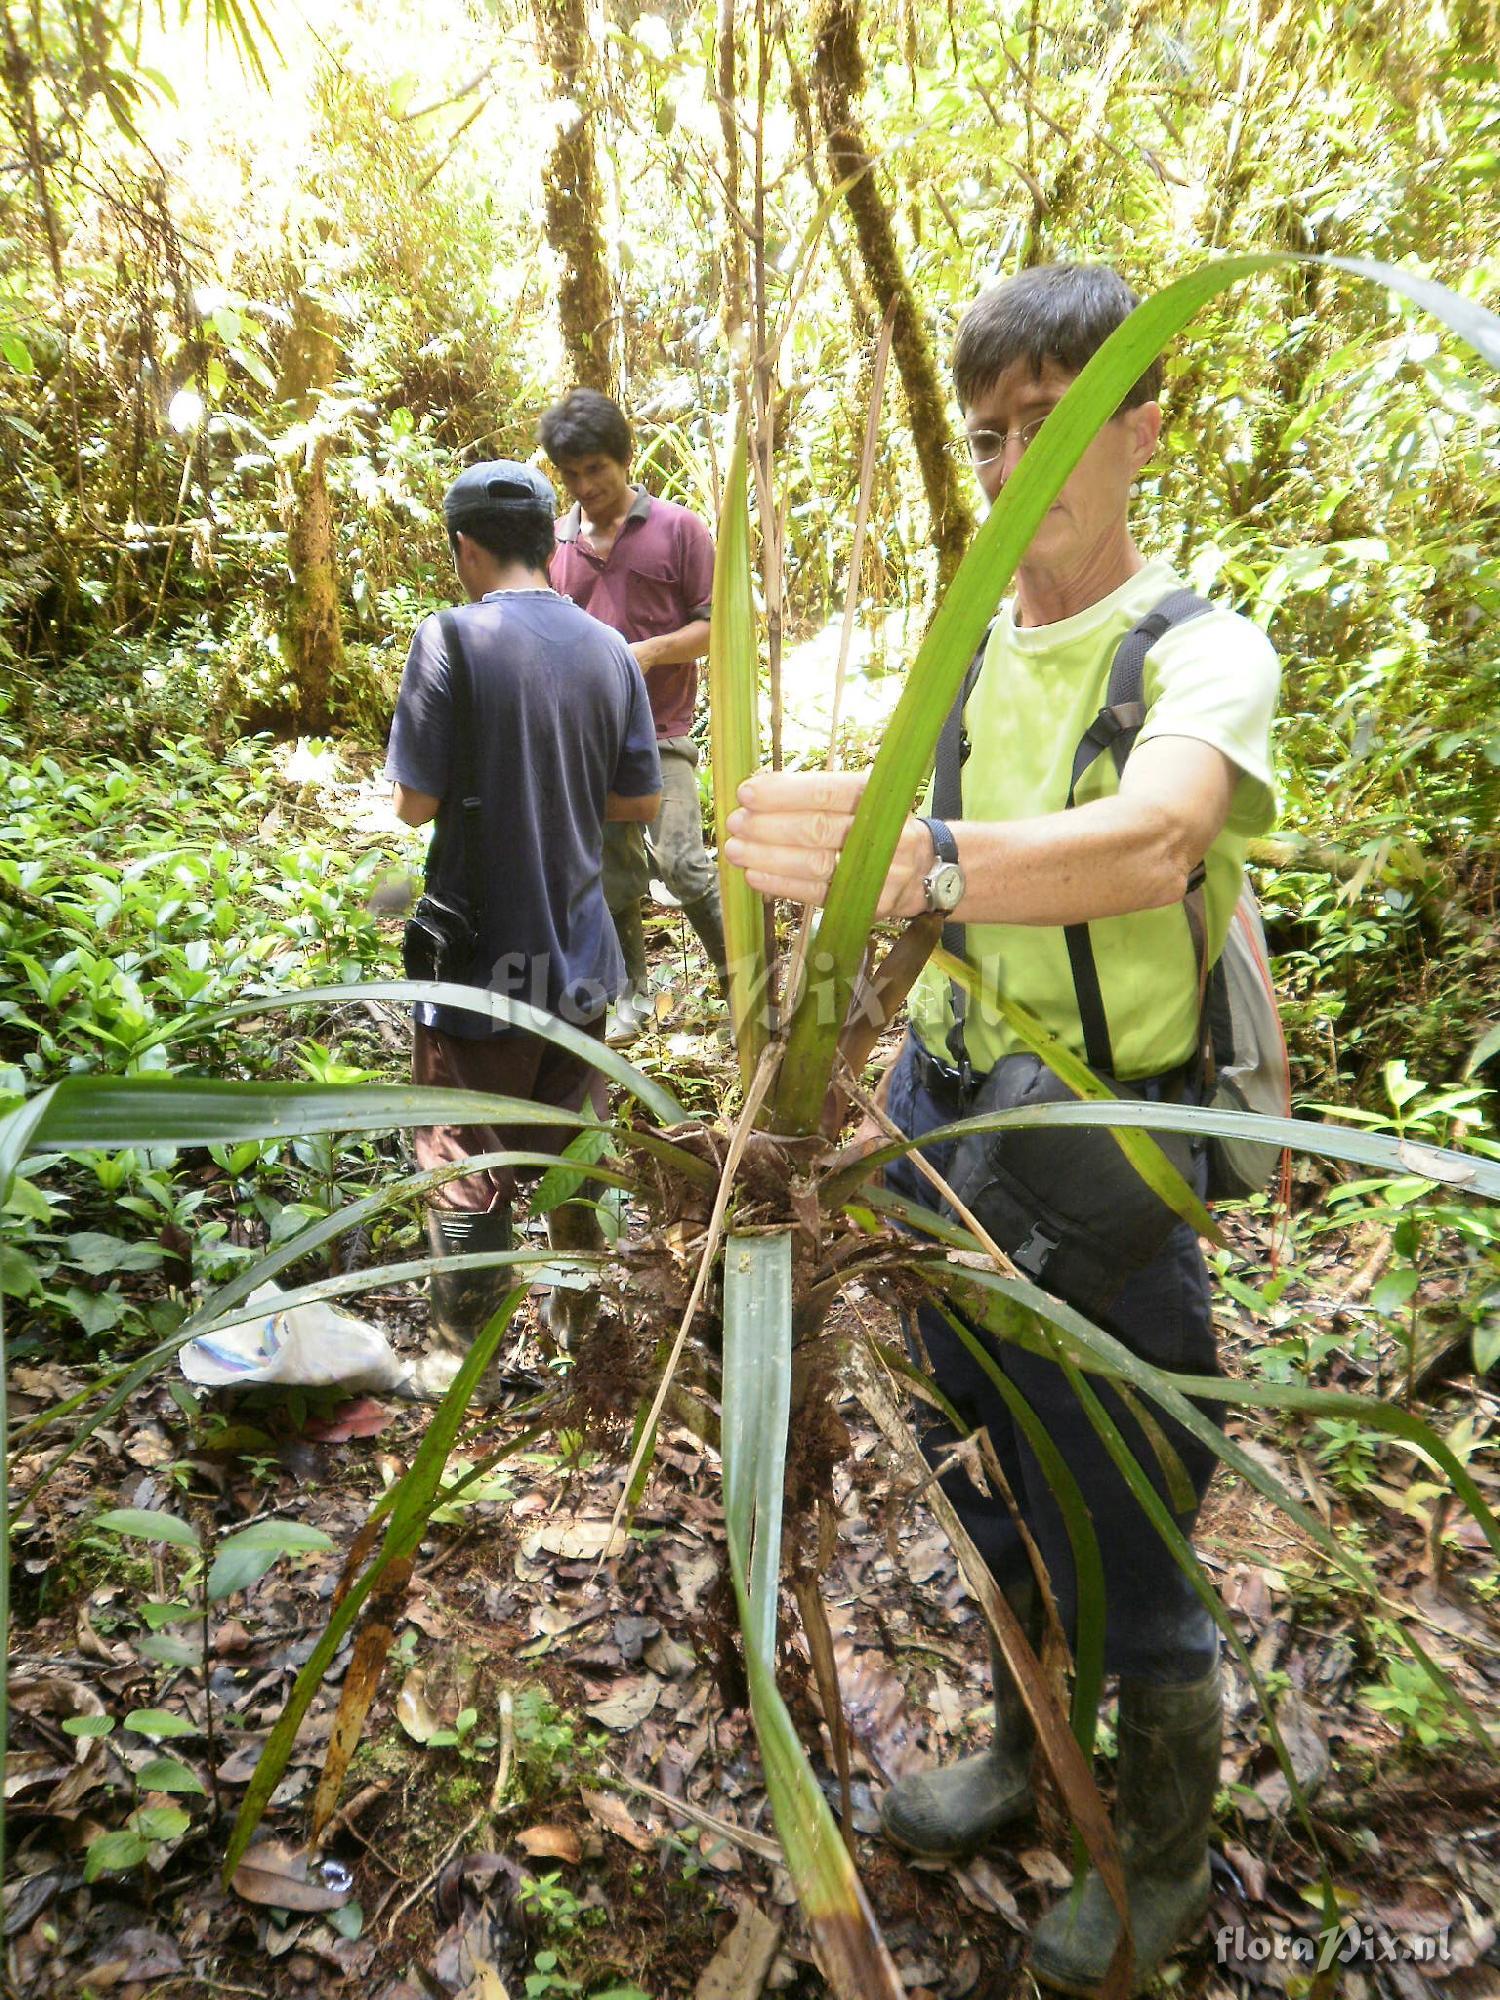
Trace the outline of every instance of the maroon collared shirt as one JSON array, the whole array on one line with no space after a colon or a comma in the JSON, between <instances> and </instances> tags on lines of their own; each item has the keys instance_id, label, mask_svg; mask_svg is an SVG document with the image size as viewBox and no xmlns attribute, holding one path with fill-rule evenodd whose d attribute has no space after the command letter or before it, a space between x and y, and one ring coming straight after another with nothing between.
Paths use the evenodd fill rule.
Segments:
<instances>
[{"instance_id":1,"label":"maroon collared shirt","mask_svg":"<svg viewBox=\"0 0 1500 2000\"><path fill-rule=\"evenodd\" d=\"M580 537L581 511L577 505L556 524L557 547L549 567L554 589L632 642L664 635L710 614L714 557L713 541L704 523L686 508L653 496L640 486L607 555L601 559ZM698 677L696 661L655 668L645 677L658 741L688 735L692 724Z\"/></svg>"}]
</instances>

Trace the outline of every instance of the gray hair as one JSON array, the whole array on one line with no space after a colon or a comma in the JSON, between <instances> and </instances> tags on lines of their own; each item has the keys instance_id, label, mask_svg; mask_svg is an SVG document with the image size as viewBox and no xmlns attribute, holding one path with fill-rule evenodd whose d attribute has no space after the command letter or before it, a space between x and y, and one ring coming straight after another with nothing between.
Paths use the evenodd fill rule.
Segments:
<instances>
[{"instance_id":1,"label":"gray hair","mask_svg":"<svg viewBox=\"0 0 1500 2000\"><path fill-rule=\"evenodd\" d=\"M1015 363L1023 360L1037 378L1049 362L1075 376L1138 303L1137 295L1114 268L1100 264L1061 263L1032 268L981 293L962 317L955 343L952 370L959 406L967 410ZM1127 394L1120 407L1125 410L1158 398L1161 389L1161 361L1157 356Z\"/></svg>"}]
</instances>

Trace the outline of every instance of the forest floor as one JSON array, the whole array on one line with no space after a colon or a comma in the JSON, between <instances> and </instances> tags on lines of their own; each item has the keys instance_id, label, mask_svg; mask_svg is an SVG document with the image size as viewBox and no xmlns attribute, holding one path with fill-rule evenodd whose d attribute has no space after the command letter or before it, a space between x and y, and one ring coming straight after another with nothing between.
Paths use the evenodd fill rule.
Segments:
<instances>
[{"instance_id":1,"label":"forest floor","mask_svg":"<svg viewBox=\"0 0 1500 2000\"><path fill-rule=\"evenodd\" d=\"M315 1416L285 1400L191 1415L160 1374L53 1473L17 1542L5 1933L8 1993L40 1997L365 1994L372 2000L566 2000L596 1994L735 2000L822 1991L777 1846L723 1606L723 1527L717 1461L685 1432L666 1435L644 1504L622 1544L608 1541L621 1466L522 1453L429 1527L386 1673L319 1861L302 1881L294 1863L351 1648L336 1658L260 1830L258 1867L220 1883L228 1827L269 1729L322 1626L343 1555L381 1490L409 1464L427 1417L403 1403L358 1403ZM1203 1557L1275 1702L1349 1932L1341 1990L1356 1995L1483 2000L1500 1992L1500 1769L1432 1698L1306 1533L1235 1478L1219 1476L1198 1536ZM980 1744L988 1718L982 1623L943 1537L861 1406L853 1367L840 1406L854 1443L838 1479L839 1543L823 1585L853 1742L853 1839L868 1894L912 2000L992 2000L1032 1989L1023 1965L1029 1925L1069 1881L1067 1842L1035 1828L961 1865L915 1865L879 1837L878 1796L893 1776ZM1421 1619L1422 1643L1484 1718L1500 1698L1495 1566L1472 1520L1444 1502L1423 1461L1373 1435L1250 1412L1229 1427ZM1320 1865L1269 1751L1247 1677L1231 1664L1213 1906L1201 1939L1169 1968L1173 1991L1195 1997L1307 1991L1321 1914ZM215 1614L208 1628L213 1734L199 1675L145 1656L138 1605L168 1597L181 1552L89 1533L100 1505L183 1510L220 1536L273 1514L325 1529L334 1549L285 1560ZM1366 1298L1383 1262L1379 1242L1335 1232L1299 1260L1279 1301L1286 1323L1333 1335L1316 1380L1366 1389L1385 1356ZM1500 1396L1466 1376L1430 1387L1425 1412L1446 1436L1467 1418L1471 1472L1500 1506ZM140 1806L167 1811L147 1867L84 1881L85 1849ZM515 1406L470 1415L458 1451L471 1464L524 1428L534 1305L517 1333ZM15 1367L11 1415L25 1418L85 1384L63 1360ZM1260 1374L1272 1333L1219 1294L1229 1372ZM822 1731L801 1639L783 1644L783 1687L808 1741ZM425 1307L408 1289L364 1298L398 1347L420 1343ZM837 1308L852 1352L890 1309L854 1287ZM1269 1277L1261 1225L1230 1218L1241 1277ZM156 1713L134 1738L64 1732L65 1718ZM161 1740L188 1778L157 1795L143 1775ZM20 1494L58 1453L47 1437L10 1469Z\"/></svg>"}]
</instances>

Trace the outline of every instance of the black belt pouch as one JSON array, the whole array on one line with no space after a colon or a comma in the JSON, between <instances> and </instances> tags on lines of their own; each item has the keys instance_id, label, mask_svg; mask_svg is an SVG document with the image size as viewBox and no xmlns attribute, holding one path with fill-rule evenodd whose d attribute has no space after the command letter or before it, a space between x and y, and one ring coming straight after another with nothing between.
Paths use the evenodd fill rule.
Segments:
<instances>
[{"instance_id":1,"label":"black belt pouch","mask_svg":"<svg viewBox=\"0 0 1500 2000\"><path fill-rule=\"evenodd\" d=\"M1144 1183L1107 1128L1070 1125L972 1134L958 1142L948 1178L957 1197L1026 1276L1090 1317L1108 1310L1131 1275L1153 1261L1180 1218ZM966 1110L970 1116L1077 1098L1036 1055L1021 1053L1005 1058L986 1076ZM1156 1132L1150 1135L1189 1185L1193 1184L1193 1142L1187 1134ZM1145 1100L1147 1088L1102 1077L1116 1097Z\"/></svg>"},{"instance_id":2,"label":"black belt pouch","mask_svg":"<svg viewBox=\"0 0 1500 2000\"><path fill-rule=\"evenodd\" d=\"M408 979L473 985L479 942L466 905L425 893L418 901L406 923L402 943L403 966Z\"/></svg>"}]
</instances>

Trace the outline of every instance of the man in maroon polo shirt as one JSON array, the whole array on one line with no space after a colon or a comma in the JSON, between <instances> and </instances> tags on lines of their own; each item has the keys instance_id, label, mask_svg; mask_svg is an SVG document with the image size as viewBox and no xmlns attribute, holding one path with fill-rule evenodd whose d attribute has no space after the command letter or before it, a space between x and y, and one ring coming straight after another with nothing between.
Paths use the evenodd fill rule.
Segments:
<instances>
[{"instance_id":1,"label":"man in maroon polo shirt","mask_svg":"<svg viewBox=\"0 0 1500 2000\"><path fill-rule=\"evenodd\" d=\"M557 547L549 570L554 589L624 636L644 673L655 726L662 772L662 806L649 826L613 825L605 828L604 889L625 959L628 987L618 1003L610 1040L631 1039L643 1020L647 975L641 908L654 862L660 878L682 907L723 984L725 951L717 876L704 848L697 776L698 749L691 736L700 660L707 651L714 554L710 531L694 513L630 483L632 433L619 405L595 390L576 389L540 419L540 440L575 505L556 525Z\"/></svg>"}]
</instances>

